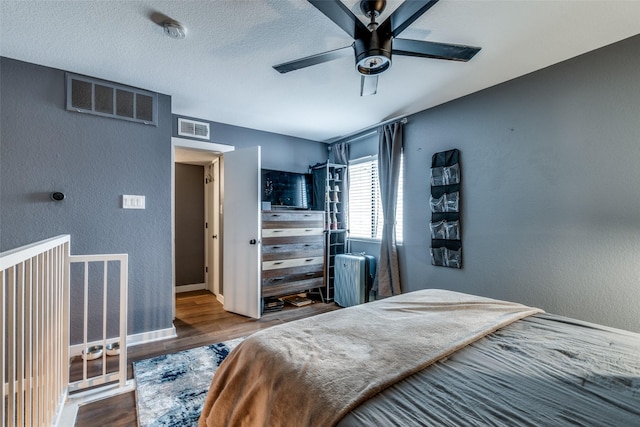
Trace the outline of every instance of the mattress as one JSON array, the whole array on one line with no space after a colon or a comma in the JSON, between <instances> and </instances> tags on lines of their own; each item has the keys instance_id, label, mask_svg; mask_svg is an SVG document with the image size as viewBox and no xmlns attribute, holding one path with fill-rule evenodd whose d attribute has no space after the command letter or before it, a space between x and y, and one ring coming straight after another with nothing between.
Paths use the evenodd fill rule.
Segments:
<instances>
[{"instance_id":1,"label":"mattress","mask_svg":"<svg viewBox=\"0 0 640 427\"><path fill-rule=\"evenodd\" d=\"M537 314L511 324L473 343L442 360L384 390L349 413L337 425L341 427L362 426L488 426L558 426L573 425L596 426L640 426L640 335L549 314Z\"/></svg>"},{"instance_id":2,"label":"mattress","mask_svg":"<svg viewBox=\"0 0 640 427\"><path fill-rule=\"evenodd\" d=\"M437 289L425 289L270 327L252 334L234 349L216 371L203 406L198 425L212 427L226 425L258 427L292 426L323 427L334 425L359 404L402 379L406 378L470 343L522 318L542 311L515 303Z\"/></svg>"}]
</instances>

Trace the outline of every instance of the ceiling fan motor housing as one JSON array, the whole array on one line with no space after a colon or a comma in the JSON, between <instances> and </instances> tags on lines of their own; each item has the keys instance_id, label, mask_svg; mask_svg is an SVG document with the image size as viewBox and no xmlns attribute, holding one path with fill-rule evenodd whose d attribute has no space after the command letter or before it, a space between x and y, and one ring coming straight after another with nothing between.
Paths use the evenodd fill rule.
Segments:
<instances>
[{"instance_id":1,"label":"ceiling fan motor housing","mask_svg":"<svg viewBox=\"0 0 640 427\"><path fill-rule=\"evenodd\" d=\"M356 67L357 71L363 75L377 75L389 69L391 65L392 43L392 36L385 34L380 34L376 29L370 33L370 37L356 39L354 44Z\"/></svg>"}]
</instances>

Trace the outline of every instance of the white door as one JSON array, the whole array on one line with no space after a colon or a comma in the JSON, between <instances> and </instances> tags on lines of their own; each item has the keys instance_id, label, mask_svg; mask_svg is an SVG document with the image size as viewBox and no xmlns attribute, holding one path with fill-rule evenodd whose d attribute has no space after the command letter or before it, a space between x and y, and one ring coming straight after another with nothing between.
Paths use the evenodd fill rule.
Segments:
<instances>
[{"instance_id":1,"label":"white door","mask_svg":"<svg viewBox=\"0 0 640 427\"><path fill-rule=\"evenodd\" d=\"M223 154L223 189L223 283L224 309L239 314L258 319L261 314L261 208L261 172L261 147L251 147Z\"/></svg>"},{"instance_id":2,"label":"white door","mask_svg":"<svg viewBox=\"0 0 640 427\"><path fill-rule=\"evenodd\" d=\"M221 207L220 198L220 162L218 158L210 167L212 171L212 176L214 181L213 192L213 204L211 224L212 224L212 233L209 240L213 243L212 254L212 258L209 262L209 271L212 275L210 283L214 286L212 290L215 295L220 295L220 289L221 241L220 218Z\"/></svg>"},{"instance_id":3,"label":"white door","mask_svg":"<svg viewBox=\"0 0 640 427\"><path fill-rule=\"evenodd\" d=\"M205 263L206 289L217 295L219 294L220 278L220 228L220 194L219 187L220 179L218 171L219 169L219 159L217 159L205 166L204 176L205 188Z\"/></svg>"}]
</instances>

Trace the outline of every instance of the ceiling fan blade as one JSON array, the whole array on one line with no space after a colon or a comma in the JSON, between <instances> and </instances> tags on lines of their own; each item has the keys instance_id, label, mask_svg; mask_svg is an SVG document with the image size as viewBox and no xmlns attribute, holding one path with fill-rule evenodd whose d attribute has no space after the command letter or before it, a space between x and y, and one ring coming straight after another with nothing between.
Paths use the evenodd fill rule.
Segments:
<instances>
[{"instance_id":1,"label":"ceiling fan blade","mask_svg":"<svg viewBox=\"0 0 640 427\"><path fill-rule=\"evenodd\" d=\"M477 52L482 49L479 47L433 42L403 39L393 39L392 54L397 55L412 56L429 58L450 60L466 62L473 58Z\"/></svg>"},{"instance_id":2,"label":"ceiling fan blade","mask_svg":"<svg viewBox=\"0 0 640 427\"><path fill-rule=\"evenodd\" d=\"M386 33L394 37L396 37L405 29L410 25L429 9L439 1L437 0L414 0L410 1L406 0L378 27Z\"/></svg>"},{"instance_id":3,"label":"ceiling fan blade","mask_svg":"<svg viewBox=\"0 0 640 427\"><path fill-rule=\"evenodd\" d=\"M341 48L310 56L272 66L275 70L281 73L286 73L318 64L331 61L340 58L347 56L352 56L353 54L352 46L348 46Z\"/></svg>"},{"instance_id":4,"label":"ceiling fan blade","mask_svg":"<svg viewBox=\"0 0 640 427\"><path fill-rule=\"evenodd\" d=\"M354 39L357 39L365 36L369 34L369 31L365 25L339 0L308 0L311 4L319 10Z\"/></svg>"},{"instance_id":5,"label":"ceiling fan blade","mask_svg":"<svg viewBox=\"0 0 640 427\"><path fill-rule=\"evenodd\" d=\"M371 75L367 76L361 75L361 89L360 96L364 96L375 95L377 92L378 75Z\"/></svg>"}]
</instances>

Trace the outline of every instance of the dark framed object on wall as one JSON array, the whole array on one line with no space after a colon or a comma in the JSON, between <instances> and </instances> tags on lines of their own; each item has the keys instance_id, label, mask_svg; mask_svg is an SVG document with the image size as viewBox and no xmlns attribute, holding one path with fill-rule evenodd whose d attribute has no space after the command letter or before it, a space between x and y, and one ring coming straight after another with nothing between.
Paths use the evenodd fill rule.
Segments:
<instances>
[{"instance_id":1,"label":"dark framed object on wall","mask_svg":"<svg viewBox=\"0 0 640 427\"><path fill-rule=\"evenodd\" d=\"M458 148L446 151L435 153L432 157L430 185L431 192L430 199L431 219L429 225L431 244L430 252L432 265L456 268L462 268L462 241L460 213L460 198L461 178L460 155Z\"/></svg>"}]
</instances>

